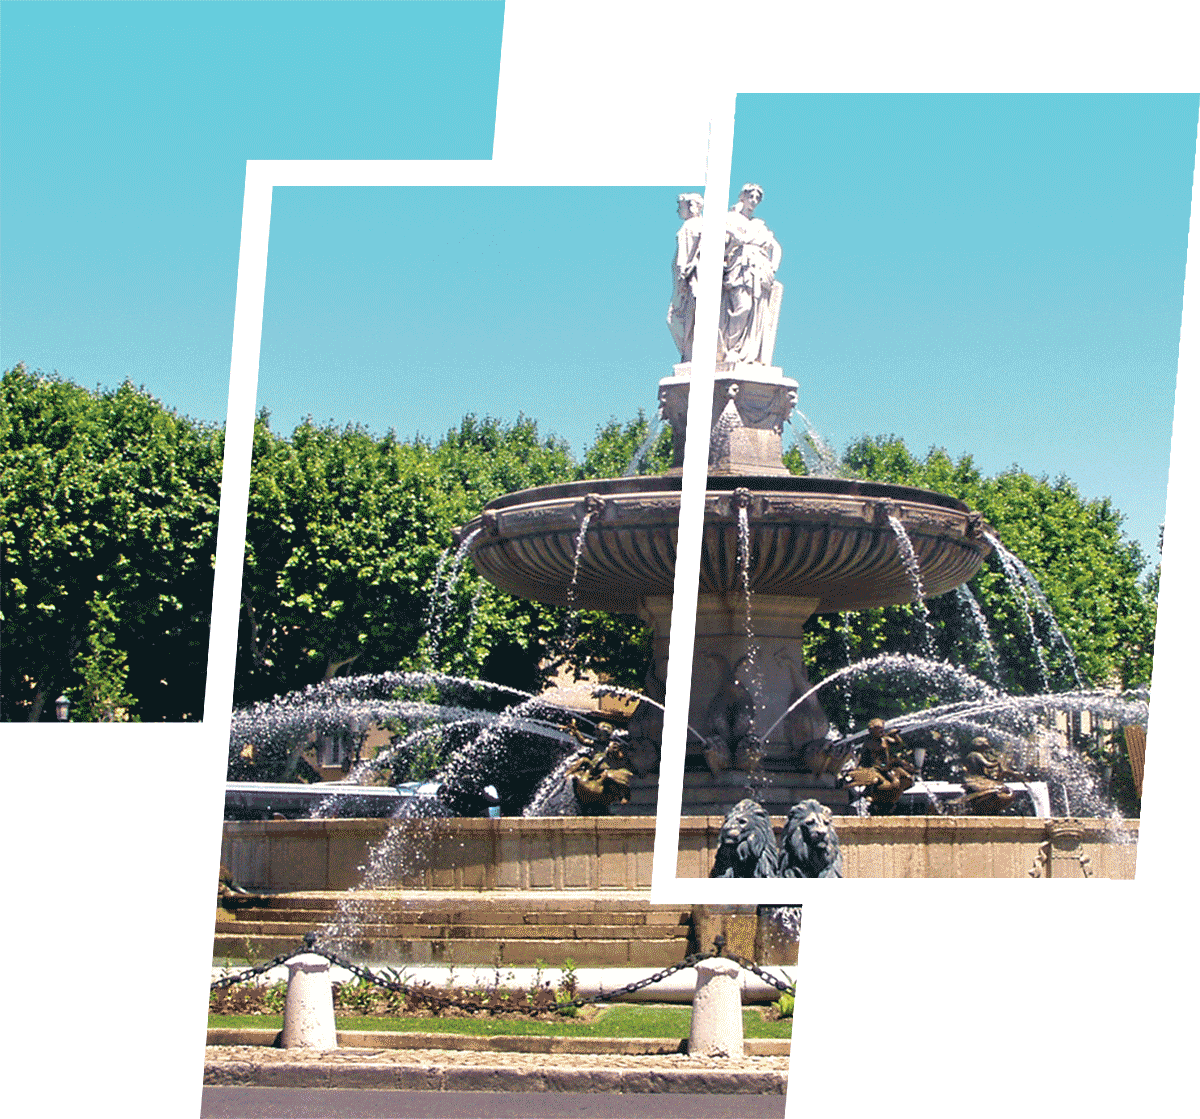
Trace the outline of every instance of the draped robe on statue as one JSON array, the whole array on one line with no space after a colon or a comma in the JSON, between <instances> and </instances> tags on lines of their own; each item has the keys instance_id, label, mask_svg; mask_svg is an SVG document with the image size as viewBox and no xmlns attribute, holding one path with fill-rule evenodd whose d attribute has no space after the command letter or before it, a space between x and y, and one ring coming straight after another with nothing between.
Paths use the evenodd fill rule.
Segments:
<instances>
[{"instance_id":1,"label":"draped robe on statue","mask_svg":"<svg viewBox=\"0 0 1200 1119\"><path fill-rule=\"evenodd\" d=\"M668 325L683 363L691 360L695 320L697 268L702 218L696 215L684 221L677 233L677 249L673 264L673 295L667 318Z\"/></svg>"},{"instance_id":2,"label":"draped robe on statue","mask_svg":"<svg viewBox=\"0 0 1200 1119\"><path fill-rule=\"evenodd\" d=\"M775 236L761 219L747 218L735 208L727 216L725 258L720 326L721 345L725 361L770 363L771 354L764 354L764 340L774 332L767 329L773 309L777 315L777 306L782 287L774 281L775 271L781 254Z\"/></svg>"}]
</instances>

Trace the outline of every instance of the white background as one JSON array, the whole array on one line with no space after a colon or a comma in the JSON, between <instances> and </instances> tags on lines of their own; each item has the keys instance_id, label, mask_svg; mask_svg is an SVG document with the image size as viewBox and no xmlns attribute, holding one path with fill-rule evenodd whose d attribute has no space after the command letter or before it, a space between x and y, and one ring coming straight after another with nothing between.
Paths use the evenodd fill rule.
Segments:
<instances>
[{"instance_id":1,"label":"white background","mask_svg":"<svg viewBox=\"0 0 1200 1119\"><path fill-rule=\"evenodd\" d=\"M949 1107L987 1116L1027 1109L1093 1116L1174 1114L1190 1070L1190 1020L1196 985L1192 894L1198 848L1184 836L1192 805L1173 793L1171 774L1189 771L1192 638L1200 620L1186 581L1196 540L1189 489L1197 475L1196 439L1178 434L1196 425L1200 316L1194 251L1187 278L1152 709L1152 735L1137 882L819 882L806 892L798 1020L806 1034L793 1067L788 1113L836 1108L840 1116ZM571 179L570 166L606 159L616 181L701 181L709 91L980 91L1194 91L1200 87L1196 26L1184 5L846 3L723 5L637 2L584 5L508 0L494 155L528 166L528 182ZM39 773L34 794L15 789L8 819L11 1029L24 1040L9 1070L8 1095L39 1115L106 1111L159 1116L198 1115L225 753L223 719L198 727L4 727L20 769Z\"/></svg>"}]
</instances>

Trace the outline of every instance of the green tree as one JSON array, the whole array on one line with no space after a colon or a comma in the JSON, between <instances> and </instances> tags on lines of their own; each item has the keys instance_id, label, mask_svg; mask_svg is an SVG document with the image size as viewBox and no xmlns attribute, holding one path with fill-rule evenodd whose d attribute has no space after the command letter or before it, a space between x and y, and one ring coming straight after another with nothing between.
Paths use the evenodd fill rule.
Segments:
<instances>
[{"instance_id":1,"label":"green tree","mask_svg":"<svg viewBox=\"0 0 1200 1119\"><path fill-rule=\"evenodd\" d=\"M453 530L472 519L487 501L508 491L570 479L574 463L561 440L539 438L535 422L522 417L512 424L468 416L435 446L420 438L404 442L391 433L379 439L358 425L340 429L303 422L287 440L274 436L264 413L256 424L240 634L237 700L243 703L351 671L356 673L425 666L463 675L510 676L534 687L543 645L560 620L550 608L514 600L480 581L465 565L454 580Z\"/></svg>"},{"instance_id":2,"label":"green tree","mask_svg":"<svg viewBox=\"0 0 1200 1119\"><path fill-rule=\"evenodd\" d=\"M1069 480L1033 477L1015 467L991 478L982 475L968 454L955 461L937 447L919 460L897 436L862 438L852 444L843 459L847 473L860 478L915 486L955 496L983 515L1004 547L1017 556L1036 578L1064 634L1074 648L1082 678L1098 685L1132 686L1148 682L1152 660L1156 601L1141 576L1145 564L1140 548L1121 533L1122 517L1107 498L1086 501ZM1034 630L1045 652L1045 679L1034 648L1025 602L1007 577L995 551L967 587L982 607L1001 665L1003 686L1019 694L1076 687L1074 670L1041 611L1031 609ZM813 619L806 628L817 680L847 663L881 651L924 652L923 624L914 607L904 606ZM928 601L936 656L948 658L987 678L991 677L982 644L959 595L952 593ZM861 688L855 718L884 713L903 698ZM829 705L836 722L839 707L842 698L833 696ZM930 697L913 695L909 701L922 704Z\"/></svg>"},{"instance_id":3,"label":"green tree","mask_svg":"<svg viewBox=\"0 0 1200 1119\"><path fill-rule=\"evenodd\" d=\"M576 475L580 479L624 477L640 450L642 457L635 470L636 475L657 474L669 469L672 462L672 438L670 425L663 425L657 436L648 447L644 446L651 433L651 425L643 410L639 409L636 418L624 423L612 417L607 424L597 428L595 439L586 449Z\"/></svg>"},{"instance_id":4,"label":"green tree","mask_svg":"<svg viewBox=\"0 0 1200 1119\"><path fill-rule=\"evenodd\" d=\"M86 648L79 659L78 673L83 683L72 689L76 697L71 716L77 721L129 721L138 700L127 690L129 671L128 654L117 646L116 633L121 626L110 596L103 597L95 596L90 603L92 615L88 628Z\"/></svg>"},{"instance_id":5,"label":"green tree","mask_svg":"<svg viewBox=\"0 0 1200 1119\"><path fill-rule=\"evenodd\" d=\"M60 690L75 702L74 718L112 717L120 710L150 720L200 718L203 705L223 438L220 430L181 417L129 382L112 391L89 391L61 379L32 373L20 364L3 375L0 405L0 540L4 553L2 596L5 655L0 693L5 720L52 717L53 698Z\"/></svg>"},{"instance_id":6,"label":"green tree","mask_svg":"<svg viewBox=\"0 0 1200 1119\"><path fill-rule=\"evenodd\" d=\"M512 423L469 415L437 442L373 436L359 425L341 429L304 422L285 440L272 432L265 412L255 428L235 699L242 704L342 674L426 667L534 691L541 684L546 666L562 659L566 610L508 596L476 575L467 557L457 555L452 532L475 517L489 500L517 490L577 479L621 475L650 431L644 414L625 424L614 419L600 429L578 465L563 440L539 435L536 423L522 416ZM639 621L584 611L575 625L575 662L619 684L639 686L649 661L649 633ZM640 469L658 472L670 464L670 431L656 438Z\"/></svg>"},{"instance_id":7,"label":"green tree","mask_svg":"<svg viewBox=\"0 0 1200 1119\"><path fill-rule=\"evenodd\" d=\"M593 671L607 682L636 690L641 689L652 658L652 635L649 627L632 615L615 615L597 611L582 611L576 625L573 661L579 668ZM644 412L640 410L634 419L623 423L615 418L597 429L595 439L586 449L577 471L579 480L624 476L640 451L642 456L635 469L637 475L660 474L672 464L672 433L669 425L664 425L649 445L645 445L651 434L651 425Z\"/></svg>"}]
</instances>

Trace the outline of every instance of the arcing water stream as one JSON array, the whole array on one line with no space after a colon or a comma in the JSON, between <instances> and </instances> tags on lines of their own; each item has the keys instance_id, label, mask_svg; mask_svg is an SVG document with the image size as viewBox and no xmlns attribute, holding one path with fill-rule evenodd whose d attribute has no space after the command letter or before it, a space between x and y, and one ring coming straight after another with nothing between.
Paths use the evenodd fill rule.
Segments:
<instances>
[{"instance_id":1,"label":"arcing water stream","mask_svg":"<svg viewBox=\"0 0 1200 1119\"><path fill-rule=\"evenodd\" d=\"M375 757L355 764L320 812L335 812L337 792L377 779L380 770L407 766L421 751L444 758L431 783L443 789L440 811L479 812L481 788L497 785L505 811L538 814L561 802L545 779L578 752L578 740L568 733L568 723L586 716L560 708L535 695L491 683L434 673L408 672L337 678L235 714L231 734L231 759L251 742L257 750L295 750L295 743L313 734L327 734L392 721L402 728L390 746ZM988 734L998 746L1014 749L1036 732L1031 716L1085 712L1125 724L1146 721L1145 697L1095 689L1024 696L1007 696L995 686L950 663L913 655L881 654L840 667L796 698L761 736L764 741L809 698L833 683L852 691L854 681L883 680L891 692L918 683L925 693L943 699L935 706L891 717L890 729L912 733L939 727L943 736ZM1047 677L1046 658L1033 621L1031 599L1049 620L1050 632L1063 648L1076 679L1082 683L1075 656L1029 571L989 533L989 542L1023 612L1043 680ZM737 500L737 560L744 602L749 688L756 706L760 703L750 570L750 502ZM933 643L916 552L897 516L887 517L911 583L928 651ZM1073 790L1069 800L1075 811L1108 816L1112 808L1086 786L1087 762L1059 760ZM437 649L437 638L470 536L458 548L446 578L435 579L431 649ZM958 596L986 651L989 671L995 681L1001 675L983 611L966 587ZM576 537L571 602L586 534L599 509L589 504ZM600 687L597 692L633 697L658 708L661 704L628 689ZM573 610L566 624L567 654L576 622Z\"/></svg>"}]
</instances>

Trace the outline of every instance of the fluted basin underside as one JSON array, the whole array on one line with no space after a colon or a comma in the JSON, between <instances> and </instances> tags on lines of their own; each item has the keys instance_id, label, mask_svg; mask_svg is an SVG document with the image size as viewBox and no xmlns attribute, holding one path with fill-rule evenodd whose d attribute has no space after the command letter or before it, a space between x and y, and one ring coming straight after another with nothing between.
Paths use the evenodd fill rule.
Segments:
<instances>
[{"instance_id":1,"label":"fluted basin underside","mask_svg":"<svg viewBox=\"0 0 1200 1119\"><path fill-rule=\"evenodd\" d=\"M988 552L981 518L956 499L909 487L823 477L709 477L706 505L700 593L735 594L743 590L737 552L739 503L747 507L750 536L750 586L755 593L816 599L817 614L913 602L915 594L890 517L898 517L915 550L926 598L946 593L974 576ZM676 474L586 481L519 491L493 501L461 531L466 535L479 530L469 548L477 571L493 584L518 596L558 605L567 605L581 526L590 511L571 602L575 607L636 614L640 599L673 593L680 481Z\"/></svg>"}]
</instances>

